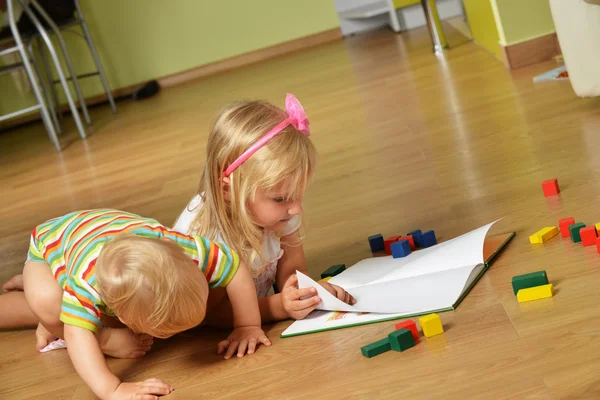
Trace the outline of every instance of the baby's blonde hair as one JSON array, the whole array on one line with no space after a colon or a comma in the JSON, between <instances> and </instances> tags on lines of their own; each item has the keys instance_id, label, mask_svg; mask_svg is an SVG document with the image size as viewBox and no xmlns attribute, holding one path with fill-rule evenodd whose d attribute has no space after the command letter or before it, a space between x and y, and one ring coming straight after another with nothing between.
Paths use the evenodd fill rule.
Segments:
<instances>
[{"instance_id":1,"label":"baby's blonde hair","mask_svg":"<svg viewBox=\"0 0 600 400\"><path fill-rule=\"evenodd\" d=\"M240 254L241 258L250 265L255 255L264 261L261 246L263 232L252 219L247 206L248 201L252 201L258 190L270 191L286 181L289 191L287 201L301 198L311 179L317 162L316 150L311 140L290 125L272 139L249 158L230 175L230 201L225 201L222 176L224 170L246 150L274 127L287 118L286 112L265 101L240 101L232 104L221 110L214 123L208 138L206 162L200 182L198 192L202 199L203 205L191 227L194 233L213 239L220 233L225 242Z\"/></svg>"},{"instance_id":2,"label":"baby's blonde hair","mask_svg":"<svg viewBox=\"0 0 600 400\"><path fill-rule=\"evenodd\" d=\"M205 318L208 284L203 273L191 258L187 256L181 247L169 239L160 239L124 234L120 234L103 246L96 264L96 277L100 294L105 304L121 318L125 324L135 332L146 333L159 338L165 338L198 325Z\"/></svg>"}]
</instances>

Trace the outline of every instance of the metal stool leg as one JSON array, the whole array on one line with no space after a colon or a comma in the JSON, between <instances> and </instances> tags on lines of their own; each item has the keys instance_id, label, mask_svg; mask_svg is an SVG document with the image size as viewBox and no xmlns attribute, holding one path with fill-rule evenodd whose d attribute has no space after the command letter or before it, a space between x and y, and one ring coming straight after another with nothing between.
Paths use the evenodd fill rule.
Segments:
<instances>
[{"instance_id":1,"label":"metal stool leg","mask_svg":"<svg viewBox=\"0 0 600 400\"><path fill-rule=\"evenodd\" d=\"M25 0L18 0L20 3L23 10L34 24L39 32L49 51L59 77L59 79L63 88L79 133L82 139L86 139L87 137L85 130L80 118L79 113L70 93L66 79L62 71L58 57L53 45L48 34L41 24L39 20L31 10Z\"/></svg>"},{"instance_id":2,"label":"metal stool leg","mask_svg":"<svg viewBox=\"0 0 600 400\"><path fill-rule=\"evenodd\" d=\"M84 118L87 124L91 126L91 121L78 81L77 76L75 72L65 43L58 27L36 0L29 0L52 30L56 36L61 47L67 68L69 71L70 77L80 104Z\"/></svg>"},{"instance_id":3,"label":"metal stool leg","mask_svg":"<svg viewBox=\"0 0 600 400\"><path fill-rule=\"evenodd\" d=\"M435 0L421 0L427 22L428 29L433 42L433 49L434 53L440 53L448 46L439 18L436 5Z\"/></svg>"},{"instance_id":4,"label":"metal stool leg","mask_svg":"<svg viewBox=\"0 0 600 400\"><path fill-rule=\"evenodd\" d=\"M17 27L13 12L13 0L7 0L7 8L9 19L9 24L15 41L18 47L21 58L29 79L36 99L38 103L43 122L45 126L49 136L57 151L61 152L62 148L60 142L55 130L46 106L42 97L31 65L20 34Z\"/></svg>"},{"instance_id":5,"label":"metal stool leg","mask_svg":"<svg viewBox=\"0 0 600 400\"><path fill-rule=\"evenodd\" d=\"M54 80L53 76L48 59L44 46L40 37L36 37L37 46L40 54L41 61L44 67L45 74L50 85L50 92L53 100L53 104L55 108L54 112L58 115L58 119L63 122L63 115L58 98L55 87L53 82Z\"/></svg>"},{"instance_id":6,"label":"metal stool leg","mask_svg":"<svg viewBox=\"0 0 600 400\"><path fill-rule=\"evenodd\" d=\"M113 113L117 113L117 110L114 99L100 60L98 55L93 41L89 31L87 25L80 7L79 0L75 0L75 3L79 21L82 28L83 32L96 66L102 84L112 109Z\"/></svg>"},{"instance_id":7,"label":"metal stool leg","mask_svg":"<svg viewBox=\"0 0 600 400\"><path fill-rule=\"evenodd\" d=\"M47 78L41 72L38 63L37 63L33 49L33 42L30 38L27 45L27 51L30 58L32 66L41 84L42 94L47 104L49 113L53 122L57 133L59 134L61 133L61 129L56 116L55 109L51 96Z\"/></svg>"}]
</instances>

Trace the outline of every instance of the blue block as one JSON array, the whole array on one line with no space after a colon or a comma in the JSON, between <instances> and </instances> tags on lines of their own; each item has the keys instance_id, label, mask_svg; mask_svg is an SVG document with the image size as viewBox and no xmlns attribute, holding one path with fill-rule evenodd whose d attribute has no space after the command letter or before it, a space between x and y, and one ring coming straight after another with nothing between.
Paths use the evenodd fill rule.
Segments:
<instances>
[{"instance_id":1,"label":"blue block","mask_svg":"<svg viewBox=\"0 0 600 400\"><path fill-rule=\"evenodd\" d=\"M384 239L382 235L380 234L375 234L377 235L369 236L369 238L368 238L370 246L372 252L383 251L384 249Z\"/></svg>"},{"instance_id":2,"label":"blue block","mask_svg":"<svg viewBox=\"0 0 600 400\"><path fill-rule=\"evenodd\" d=\"M425 248L430 247L438 243L435 235L435 232L432 230L425 232L421 235L420 240L421 243L419 247Z\"/></svg>"},{"instance_id":3,"label":"blue block","mask_svg":"<svg viewBox=\"0 0 600 400\"><path fill-rule=\"evenodd\" d=\"M390 248L391 248L393 258L399 258L408 256L411 252L410 244L408 240L402 240L393 243Z\"/></svg>"},{"instance_id":4,"label":"blue block","mask_svg":"<svg viewBox=\"0 0 600 400\"><path fill-rule=\"evenodd\" d=\"M415 245L415 247L420 247L418 248L424 247L421 245L421 241L422 231L420 230L417 230L410 232L406 235L411 235L413 238Z\"/></svg>"}]
</instances>

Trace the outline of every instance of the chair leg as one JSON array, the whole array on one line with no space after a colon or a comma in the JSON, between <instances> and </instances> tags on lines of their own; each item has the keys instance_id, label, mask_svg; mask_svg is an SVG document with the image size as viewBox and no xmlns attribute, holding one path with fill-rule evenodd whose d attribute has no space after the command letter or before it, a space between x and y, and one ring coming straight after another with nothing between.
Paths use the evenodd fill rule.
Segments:
<instances>
[{"instance_id":1,"label":"chair leg","mask_svg":"<svg viewBox=\"0 0 600 400\"><path fill-rule=\"evenodd\" d=\"M54 109L55 114L57 114L60 121L63 122L63 115L62 111L53 80L53 76L45 49L42 42L41 38L36 37L37 45L40 55L41 61L44 67L45 76L50 84L50 92L52 96L53 103Z\"/></svg>"},{"instance_id":2,"label":"chair leg","mask_svg":"<svg viewBox=\"0 0 600 400\"><path fill-rule=\"evenodd\" d=\"M68 70L77 96L81 107L84 118L87 124L91 126L91 120L78 81L77 76L74 70L68 50L58 27L36 0L29 0L52 30L56 36L63 53L66 65Z\"/></svg>"},{"instance_id":3,"label":"chair leg","mask_svg":"<svg viewBox=\"0 0 600 400\"><path fill-rule=\"evenodd\" d=\"M48 110L54 125L56 131L60 136L61 132L61 129L56 116L54 104L53 104L50 93L47 77L42 75L33 50L33 40L30 38L27 45L27 51L29 56L31 60L31 63L36 75L40 81L42 94L48 107Z\"/></svg>"},{"instance_id":4,"label":"chair leg","mask_svg":"<svg viewBox=\"0 0 600 400\"><path fill-rule=\"evenodd\" d=\"M103 86L111 107L113 113L117 113L117 108L109 85L103 69L102 64L97 53L94 43L88 29L82 13L79 7L79 5L76 1L78 16L83 32L96 66L101 82Z\"/></svg>"},{"instance_id":5,"label":"chair leg","mask_svg":"<svg viewBox=\"0 0 600 400\"><path fill-rule=\"evenodd\" d=\"M40 107L40 112L49 137L58 152L63 151L49 114L48 110L41 95L40 90L26 51L19 31L18 31L12 8L14 0L7 0L7 8L9 19L9 23L15 42L19 48L19 52L33 90L36 99Z\"/></svg>"},{"instance_id":6,"label":"chair leg","mask_svg":"<svg viewBox=\"0 0 600 400\"><path fill-rule=\"evenodd\" d=\"M53 61L70 108L81 138L83 139L87 138L86 132L80 118L79 113L70 93L65 76L64 75L56 52L48 34L25 0L18 0L23 10L35 26L45 43L50 53L50 55ZM37 3L32 0L33 5Z\"/></svg>"}]
</instances>

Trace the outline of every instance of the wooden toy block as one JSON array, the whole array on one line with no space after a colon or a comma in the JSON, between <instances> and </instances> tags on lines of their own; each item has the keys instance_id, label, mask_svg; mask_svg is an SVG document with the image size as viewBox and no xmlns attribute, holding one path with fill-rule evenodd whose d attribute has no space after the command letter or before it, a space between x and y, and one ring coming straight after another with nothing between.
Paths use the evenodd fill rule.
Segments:
<instances>
[{"instance_id":1,"label":"wooden toy block","mask_svg":"<svg viewBox=\"0 0 600 400\"><path fill-rule=\"evenodd\" d=\"M548 280L547 275L545 270L540 270L542 271L538 271L526 274L515 276L512 277L512 285L515 296L520 290L533 287L540 286L548 284Z\"/></svg>"},{"instance_id":2,"label":"wooden toy block","mask_svg":"<svg viewBox=\"0 0 600 400\"><path fill-rule=\"evenodd\" d=\"M530 243L534 244L543 243L548 240L555 236L559 233L559 231L557 227L553 226L554 227L547 227L543 228L529 237Z\"/></svg>"},{"instance_id":3,"label":"wooden toy block","mask_svg":"<svg viewBox=\"0 0 600 400\"><path fill-rule=\"evenodd\" d=\"M427 248L437 244L437 241L434 230L432 230L422 233L420 240L420 247L425 248Z\"/></svg>"},{"instance_id":4,"label":"wooden toy block","mask_svg":"<svg viewBox=\"0 0 600 400\"><path fill-rule=\"evenodd\" d=\"M406 320L395 325L396 330L402 329L406 329L410 330L413 338L415 342L419 341L420 337L416 324L413 320Z\"/></svg>"},{"instance_id":5,"label":"wooden toy block","mask_svg":"<svg viewBox=\"0 0 600 400\"><path fill-rule=\"evenodd\" d=\"M333 276L330 276L323 278L317 281L320 282L328 282L332 277Z\"/></svg>"},{"instance_id":6,"label":"wooden toy block","mask_svg":"<svg viewBox=\"0 0 600 400\"><path fill-rule=\"evenodd\" d=\"M369 242L371 250L373 253L384 250L384 240L382 235L381 234L377 234L368 237Z\"/></svg>"},{"instance_id":7,"label":"wooden toy block","mask_svg":"<svg viewBox=\"0 0 600 400\"><path fill-rule=\"evenodd\" d=\"M559 220L559 223L558 223L562 238L570 237L570 233L568 227L573 224L575 223L575 221L573 217L570 217Z\"/></svg>"},{"instance_id":8,"label":"wooden toy block","mask_svg":"<svg viewBox=\"0 0 600 400\"><path fill-rule=\"evenodd\" d=\"M560 190L557 179L555 178L553 179L544 181L542 184L543 191L545 197L556 195L560 192Z\"/></svg>"},{"instance_id":9,"label":"wooden toy block","mask_svg":"<svg viewBox=\"0 0 600 400\"><path fill-rule=\"evenodd\" d=\"M393 258L400 258L408 256L411 252L410 244L408 240L401 240L403 241L398 241L394 243L392 243L391 248L391 250Z\"/></svg>"},{"instance_id":10,"label":"wooden toy block","mask_svg":"<svg viewBox=\"0 0 600 400\"><path fill-rule=\"evenodd\" d=\"M396 242L397 242L400 236L393 236L386 238L384 242L384 249L386 254L390 255L392 254L391 249L391 245Z\"/></svg>"},{"instance_id":11,"label":"wooden toy block","mask_svg":"<svg viewBox=\"0 0 600 400\"><path fill-rule=\"evenodd\" d=\"M421 326L423 334L427 337L431 337L440 334L444 332L440 317L437 314L433 313L420 318L419 317L419 322Z\"/></svg>"},{"instance_id":12,"label":"wooden toy block","mask_svg":"<svg viewBox=\"0 0 600 400\"><path fill-rule=\"evenodd\" d=\"M585 223L580 222L569 226L570 235L571 239L574 243L577 243L581 241L580 231L581 229L586 227Z\"/></svg>"},{"instance_id":13,"label":"wooden toy block","mask_svg":"<svg viewBox=\"0 0 600 400\"><path fill-rule=\"evenodd\" d=\"M422 235L422 231L420 230L417 230L410 232L406 235L411 236L412 236L416 247L421 247L420 242L420 240Z\"/></svg>"},{"instance_id":14,"label":"wooden toy block","mask_svg":"<svg viewBox=\"0 0 600 400\"><path fill-rule=\"evenodd\" d=\"M330 267L321 274L321 278L331 277L335 276L339 274L345 270L345 264L338 264Z\"/></svg>"},{"instance_id":15,"label":"wooden toy block","mask_svg":"<svg viewBox=\"0 0 600 400\"><path fill-rule=\"evenodd\" d=\"M402 328L393 332L388 335L388 339L392 350L400 352L407 350L415 345L415 341L410 330L408 329Z\"/></svg>"},{"instance_id":16,"label":"wooden toy block","mask_svg":"<svg viewBox=\"0 0 600 400\"><path fill-rule=\"evenodd\" d=\"M595 226L597 231L600 230L600 223L596 223Z\"/></svg>"},{"instance_id":17,"label":"wooden toy block","mask_svg":"<svg viewBox=\"0 0 600 400\"><path fill-rule=\"evenodd\" d=\"M414 251L416 248L414 240L412 236L411 235L407 235L405 236L400 236L398 240L408 240L410 245L411 251Z\"/></svg>"},{"instance_id":18,"label":"wooden toy block","mask_svg":"<svg viewBox=\"0 0 600 400\"><path fill-rule=\"evenodd\" d=\"M525 289L521 289L517 294L517 299L519 303L530 301L546 298L552 297L554 294L553 288L553 284L548 284L546 285L538 286Z\"/></svg>"},{"instance_id":19,"label":"wooden toy block","mask_svg":"<svg viewBox=\"0 0 600 400\"><path fill-rule=\"evenodd\" d=\"M580 231L581 240L584 247L596 245L597 233L595 226L590 226L588 227L582 228Z\"/></svg>"},{"instance_id":20,"label":"wooden toy block","mask_svg":"<svg viewBox=\"0 0 600 400\"><path fill-rule=\"evenodd\" d=\"M361 347L361 351L362 355L368 358L371 358L378 355L391 350L389 339L387 337L385 338L367 345Z\"/></svg>"},{"instance_id":21,"label":"wooden toy block","mask_svg":"<svg viewBox=\"0 0 600 400\"><path fill-rule=\"evenodd\" d=\"M597 250L600 255L600 238L597 238L596 243Z\"/></svg>"}]
</instances>

